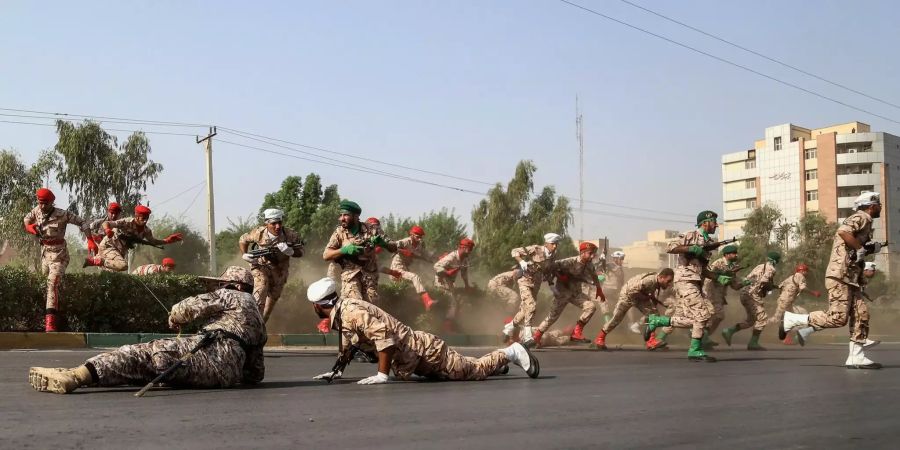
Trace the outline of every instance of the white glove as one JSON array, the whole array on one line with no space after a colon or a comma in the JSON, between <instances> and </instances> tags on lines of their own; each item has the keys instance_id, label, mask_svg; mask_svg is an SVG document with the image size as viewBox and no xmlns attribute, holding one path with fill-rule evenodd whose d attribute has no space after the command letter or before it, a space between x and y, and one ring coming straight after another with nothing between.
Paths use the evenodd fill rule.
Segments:
<instances>
[{"instance_id":1,"label":"white glove","mask_svg":"<svg viewBox=\"0 0 900 450\"><path fill-rule=\"evenodd\" d=\"M294 251L294 249L286 243L282 242L277 244L276 243L276 248L286 255L289 256L293 255Z\"/></svg>"},{"instance_id":2,"label":"white glove","mask_svg":"<svg viewBox=\"0 0 900 450\"><path fill-rule=\"evenodd\" d=\"M856 260L859 261L863 261L866 255L867 255L867 250L864 248L866 247L862 247L857 250L856 251Z\"/></svg>"},{"instance_id":3,"label":"white glove","mask_svg":"<svg viewBox=\"0 0 900 450\"><path fill-rule=\"evenodd\" d=\"M252 264L256 264L257 262L257 258L253 257L250 253L245 253L242 255L242 259L247 262Z\"/></svg>"},{"instance_id":4,"label":"white glove","mask_svg":"<svg viewBox=\"0 0 900 450\"><path fill-rule=\"evenodd\" d=\"M331 380L338 379L342 377L342 371L338 370L337 372L329 372L318 375L312 378L315 380L327 380L325 381Z\"/></svg>"},{"instance_id":5,"label":"white glove","mask_svg":"<svg viewBox=\"0 0 900 450\"><path fill-rule=\"evenodd\" d=\"M362 385L383 384L389 382L389 375L379 372L376 375L365 378L356 383Z\"/></svg>"},{"instance_id":6,"label":"white glove","mask_svg":"<svg viewBox=\"0 0 900 450\"><path fill-rule=\"evenodd\" d=\"M553 285L548 286L555 297L560 297L561 295L559 290L555 284Z\"/></svg>"},{"instance_id":7,"label":"white glove","mask_svg":"<svg viewBox=\"0 0 900 450\"><path fill-rule=\"evenodd\" d=\"M528 268L530 263L529 262L525 260L521 260L520 262L519 260L519 265L522 270L527 272Z\"/></svg>"}]
</instances>

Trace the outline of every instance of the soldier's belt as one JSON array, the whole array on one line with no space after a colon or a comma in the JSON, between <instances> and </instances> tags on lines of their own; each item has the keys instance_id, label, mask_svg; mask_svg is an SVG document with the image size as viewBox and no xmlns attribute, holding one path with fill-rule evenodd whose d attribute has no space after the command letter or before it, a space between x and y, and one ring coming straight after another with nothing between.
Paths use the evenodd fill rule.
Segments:
<instances>
[{"instance_id":1,"label":"soldier's belt","mask_svg":"<svg viewBox=\"0 0 900 450\"><path fill-rule=\"evenodd\" d=\"M66 243L67 242L63 239L41 239L40 241L41 245L53 246L54 245L62 245Z\"/></svg>"}]
</instances>

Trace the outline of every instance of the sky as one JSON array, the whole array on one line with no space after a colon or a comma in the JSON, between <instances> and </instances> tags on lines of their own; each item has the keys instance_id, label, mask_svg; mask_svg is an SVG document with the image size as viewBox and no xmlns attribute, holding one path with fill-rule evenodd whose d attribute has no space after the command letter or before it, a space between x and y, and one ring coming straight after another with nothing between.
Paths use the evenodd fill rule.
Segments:
<instances>
[{"instance_id":1,"label":"sky","mask_svg":"<svg viewBox=\"0 0 900 450\"><path fill-rule=\"evenodd\" d=\"M609 236L616 247L642 238L651 229L690 229L699 210L721 210L721 154L752 148L767 127L788 122L811 128L858 120L878 131L900 134L899 124L839 105L693 52L555 0L509 1L97 2L47 2L5 1L0 6L0 108L214 125L221 127L213 142L217 228L257 212L265 193L275 191L285 177L316 172L326 184L338 184L341 195L361 203L364 216L395 214L417 217L426 211L449 207L467 222L480 195L452 188L482 192L492 183L508 181L518 160L529 159L537 164L536 188L551 185L574 200L578 195L578 151L575 135L575 99L578 95L585 123L585 200L616 205L586 204L582 238ZM631 0L639 5L899 106L896 12L900 7L889 1L751 2ZM899 122L900 110L841 89L748 54L616 0L576 0L585 7ZM154 213L182 216L200 231L206 228L204 151L193 136L149 135L155 159L165 170L147 194ZM0 148L15 150L29 163L57 141L53 126L0 123ZM301 157L300 149L371 169L451 187L412 182L253 150L246 145ZM107 128L205 135L206 128L101 123ZM242 138L224 127L324 149L329 153L289 145L293 151ZM9 116L18 113L0 109L0 120L50 124L52 120ZM578 238L581 219L577 211L571 233ZM410 168L450 175L455 178L420 172ZM124 140L128 132L112 132Z\"/></svg>"}]
</instances>

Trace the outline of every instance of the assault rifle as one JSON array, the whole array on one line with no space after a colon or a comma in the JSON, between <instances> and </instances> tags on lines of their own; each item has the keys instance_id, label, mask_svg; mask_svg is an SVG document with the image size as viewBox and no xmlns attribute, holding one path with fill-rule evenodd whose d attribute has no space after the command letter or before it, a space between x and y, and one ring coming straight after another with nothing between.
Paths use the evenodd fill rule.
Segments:
<instances>
[{"instance_id":1,"label":"assault rifle","mask_svg":"<svg viewBox=\"0 0 900 450\"><path fill-rule=\"evenodd\" d=\"M353 359L355 354L360 348L355 344L350 346L339 355L332 368L331 376L324 378L328 383L331 383L340 371L341 374Z\"/></svg>"},{"instance_id":2,"label":"assault rifle","mask_svg":"<svg viewBox=\"0 0 900 450\"><path fill-rule=\"evenodd\" d=\"M134 395L136 397L141 397L157 383L162 381L173 373L178 369L186 365L188 360L199 350L209 345L216 339L219 337L219 333L213 332L205 332L201 340L187 353L177 360L174 364L152 380Z\"/></svg>"},{"instance_id":3,"label":"assault rifle","mask_svg":"<svg viewBox=\"0 0 900 450\"><path fill-rule=\"evenodd\" d=\"M150 242L140 237L129 234L122 233L117 238L124 242L128 248L134 248L135 245L142 245L154 247L159 249L163 249L163 246L156 244Z\"/></svg>"},{"instance_id":4,"label":"assault rifle","mask_svg":"<svg viewBox=\"0 0 900 450\"><path fill-rule=\"evenodd\" d=\"M717 249L722 246L737 242L741 238L737 237L733 237L733 238L711 243L706 244L702 246L705 251L712 251Z\"/></svg>"},{"instance_id":5,"label":"assault rifle","mask_svg":"<svg viewBox=\"0 0 900 450\"><path fill-rule=\"evenodd\" d=\"M258 247L255 249L249 251L248 254L255 258L263 258L271 262L274 262L278 254L284 254L274 245L267 247ZM303 251L305 243L302 239L299 243L289 245L289 247L294 249L294 251Z\"/></svg>"}]
</instances>

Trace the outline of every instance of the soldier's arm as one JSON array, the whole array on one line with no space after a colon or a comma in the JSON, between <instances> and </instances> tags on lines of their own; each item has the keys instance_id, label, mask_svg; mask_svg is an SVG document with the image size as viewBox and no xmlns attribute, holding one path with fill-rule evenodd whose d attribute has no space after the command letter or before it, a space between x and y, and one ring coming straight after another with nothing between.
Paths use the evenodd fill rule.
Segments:
<instances>
[{"instance_id":1,"label":"soldier's arm","mask_svg":"<svg viewBox=\"0 0 900 450\"><path fill-rule=\"evenodd\" d=\"M389 329L385 323L367 312L362 312L351 319L350 327L371 342L379 353L383 351L396 346L393 332Z\"/></svg>"},{"instance_id":2,"label":"soldier's arm","mask_svg":"<svg viewBox=\"0 0 900 450\"><path fill-rule=\"evenodd\" d=\"M143 238L148 242L155 245L162 245L167 243L164 240L158 239L153 235L152 231L149 227L145 227L143 233Z\"/></svg>"},{"instance_id":3,"label":"soldier's arm","mask_svg":"<svg viewBox=\"0 0 900 450\"><path fill-rule=\"evenodd\" d=\"M516 248L511 251L511 255L517 262L521 262L524 259L531 255L532 253L529 247L522 247L520 248Z\"/></svg>"},{"instance_id":4,"label":"soldier's arm","mask_svg":"<svg viewBox=\"0 0 900 450\"><path fill-rule=\"evenodd\" d=\"M186 298L172 307L169 318L170 323L181 325L187 324L201 318L209 317L215 314L220 313L227 309L226 300L214 294L200 294L202 295Z\"/></svg>"},{"instance_id":5,"label":"soldier's arm","mask_svg":"<svg viewBox=\"0 0 900 450\"><path fill-rule=\"evenodd\" d=\"M690 246L689 244L683 244L684 240L678 242L674 242L670 243L667 247L667 254L682 254L687 253Z\"/></svg>"},{"instance_id":6,"label":"soldier's arm","mask_svg":"<svg viewBox=\"0 0 900 450\"><path fill-rule=\"evenodd\" d=\"M251 241L250 233L249 232L240 236L238 243L239 248L241 255L248 252Z\"/></svg>"},{"instance_id":7,"label":"soldier's arm","mask_svg":"<svg viewBox=\"0 0 900 450\"><path fill-rule=\"evenodd\" d=\"M338 236L337 232L334 232L331 237L323 252L323 259L330 261L334 261L341 257L341 251L340 253L341 244L340 240Z\"/></svg>"},{"instance_id":8,"label":"soldier's arm","mask_svg":"<svg viewBox=\"0 0 900 450\"><path fill-rule=\"evenodd\" d=\"M35 215L34 210L30 210L24 217L23 221L26 226L37 222L36 213Z\"/></svg>"},{"instance_id":9,"label":"soldier's arm","mask_svg":"<svg viewBox=\"0 0 900 450\"><path fill-rule=\"evenodd\" d=\"M466 288L470 288L470 284L468 278L468 265L465 265L460 267L460 276L464 284L465 289Z\"/></svg>"},{"instance_id":10,"label":"soldier's arm","mask_svg":"<svg viewBox=\"0 0 900 450\"><path fill-rule=\"evenodd\" d=\"M450 253L437 261L433 266L435 273L443 273L446 269L449 262L450 257Z\"/></svg>"},{"instance_id":11,"label":"soldier's arm","mask_svg":"<svg viewBox=\"0 0 900 450\"><path fill-rule=\"evenodd\" d=\"M845 220L838 229L837 234L847 246L854 250L862 248L863 244L855 237L855 233L862 227L861 218L857 216L853 215Z\"/></svg>"}]
</instances>

